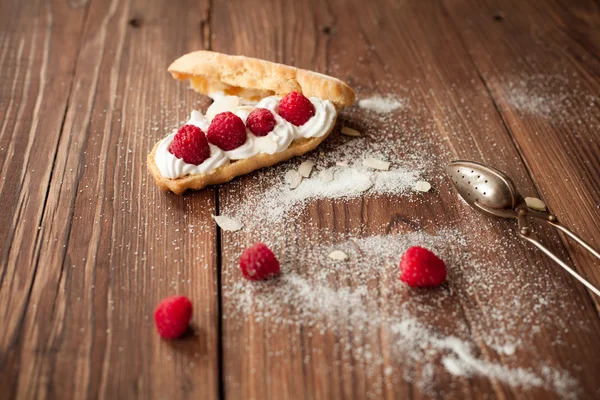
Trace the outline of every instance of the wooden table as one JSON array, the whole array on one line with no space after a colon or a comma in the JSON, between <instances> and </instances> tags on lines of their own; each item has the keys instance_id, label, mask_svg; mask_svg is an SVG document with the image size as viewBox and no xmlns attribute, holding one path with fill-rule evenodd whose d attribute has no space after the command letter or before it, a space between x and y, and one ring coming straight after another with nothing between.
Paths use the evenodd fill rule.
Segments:
<instances>
[{"instance_id":1,"label":"wooden table","mask_svg":"<svg viewBox=\"0 0 600 400\"><path fill-rule=\"evenodd\" d=\"M244 399L425 398L600 398L600 302L533 247L516 239L512 221L490 221L462 204L442 174L445 162L457 158L481 160L505 170L526 194L541 197L561 220L598 248L600 244L600 4L591 0L479 1L475 0L409 1L196 1L6 0L0 12L0 205L0 393L2 398L218 398ZM210 103L165 73L170 61L196 48L253 56L333 74L356 88L358 97L392 94L411 104L404 116L418 132L427 130L427 143L399 128L407 148L427 149L433 164L429 176L434 188L423 202L413 195L369 197L347 200L315 200L293 227L280 226L267 238L249 230L234 235L217 229L210 216L244 198L245 189L261 184L261 171L239 179L235 183L179 197L158 191L145 168L145 158L155 141L180 124L194 107L204 108ZM453 265L447 286L426 292L405 290L384 300L396 308L414 298L432 308L419 318L432 321L430 328L446 335L459 335L450 328L460 322L477 363L465 375L443 362L459 354L435 341L438 351L430 362L396 354L388 326L363 334L350 324L331 331L311 324L276 325L272 320L235 312L238 300L226 295L241 280L236 261L244 248L259 240L269 243L276 236L290 237L286 248L276 247L285 268L303 268L294 257L295 246L310 245L309 237L351 233L357 237L424 230L432 232L450 227L466 237L476 232L478 241L499 243L504 255L492 251L485 256L499 285L486 293L463 277L472 265ZM161 340L153 328L152 312L159 299L176 293L188 295L194 303L193 334L173 343ZM596 285L600 285L600 264L552 229L539 228L543 241ZM526 312L505 329L524 337L515 350L495 348L485 330L506 319L507 301ZM366 135L377 135L377 124L366 127L356 107L343 112L340 123L362 128ZM529 372L543 381L526 385L513 382ZM360 348L380 360L375 369ZM437 339L421 339L425 348ZM505 290L504 282L518 282Z\"/></svg>"}]
</instances>

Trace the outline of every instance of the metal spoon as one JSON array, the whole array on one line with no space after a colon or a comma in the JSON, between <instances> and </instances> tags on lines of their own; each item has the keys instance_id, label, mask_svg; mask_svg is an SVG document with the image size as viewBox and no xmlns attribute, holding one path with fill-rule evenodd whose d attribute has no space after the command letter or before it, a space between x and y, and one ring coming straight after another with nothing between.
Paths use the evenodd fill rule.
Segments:
<instances>
[{"instance_id":1,"label":"metal spoon","mask_svg":"<svg viewBox=\"0 0 600 400\"><path fill-rule=\"evenodd\" d=\"M591 284L534 238L530 237L531 231L526 218L528 216L540 219L562 231L577 242L600 260L600 254L582 239L558 222L556 216L547 212L534 211L526 205L524 198L520 195L511 179L504 173L496 169L477 162L460 160L449 163L446 170L461 197L469 204L480 211L492 216L517 219L519 227L519 235L540 249L595 294L600 297L600 290Z\"/></svg>"}]
</instances>

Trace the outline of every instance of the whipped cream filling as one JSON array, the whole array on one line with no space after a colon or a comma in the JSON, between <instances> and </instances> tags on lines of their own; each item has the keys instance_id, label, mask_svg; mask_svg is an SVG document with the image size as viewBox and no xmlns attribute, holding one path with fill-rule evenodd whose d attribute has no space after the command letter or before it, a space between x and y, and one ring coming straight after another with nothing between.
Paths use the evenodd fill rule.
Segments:
<instances>
[{"instance_id":1,"label":"whipped cream filling","mask_svg":"<svg viewBox=\"0 0 600 400\"><path fill-rule=\"evenodd\" d=\"M175 131L160 142L155 155L155 162L162 176L166 178L175 179L190 174L203 174L212 172L219 167L229 163L229 159L221 149L209 143L211 156L200 165L188 164L182 159L175 157L168 149L177 131Z\"/></svg>"},{"instance_id":2,"label":"whipped cream filling","mask_svg":"<svg viewBox=\"0 0 600 400\"><path fill-rule=\"evenodd\" d=\"M336 115L336 111L334 105L328 100L322 100L316 97L312 97L309 99L315 108L315 115L302 126L296 126L284 120L286 124L294 129L294 139L303 138L307 138L320 137L327 133L329 129L322 129L325 127L331 127L335 121ZM273 112L277 117L281 118L277 113L277 108L280 99L274 95L263 99L257 103L256 107L266 108Z\"/></svg>"},{"instance_id":3,"label":"whipped cream filling","mask_svg":"<svg viewBox=\"0 0 600 400\"><path fill-rule=\"evenodd\" d=\"M190 174L204 174L209 173L233 160L240 160L249 158L262 153L273 154L281 152L288 148L295 139L321 137L331 130L337 114L334 105L328 100L313 97L309 98L315 109L315 114L303 126L296 126L283 119L276 111L280 100L277 96L271 96L261 99L255 106L241 105L239 99L235 96L223 96L210 106L205 116L198 111L193 110L187 124L195 125L206 133L213 117L217 112L231 111L241 118L245 123L248 116L255 108L267 108L273 113L276 123L273 130L267 136L259 137L246 130L247 136L246 142L238 148L226 152L216 146L209 144L211 156L200 165L188 164L173 155L168 149L174 137L176 130L160 142L155 155L155 162L162 176L166 178L174 179Z\"/></svg>"}]
</instances>

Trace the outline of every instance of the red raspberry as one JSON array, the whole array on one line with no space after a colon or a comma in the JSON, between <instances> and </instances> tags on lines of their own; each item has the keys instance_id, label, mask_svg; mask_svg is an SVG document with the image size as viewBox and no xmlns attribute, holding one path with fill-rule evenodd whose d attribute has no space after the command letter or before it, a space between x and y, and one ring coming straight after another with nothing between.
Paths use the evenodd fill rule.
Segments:
<instances>
[{"instance_id":1,"label":"red raspberry","mask_svg":"<svg viewBox=\"0 0 600 400\"><path fill-rule=\"evenodd\" d=\"M192 314L192 305L189 299L184 296L172 296L162 300L157 307L154 313L155 323L160 336L166 339L175 339L181 337L187 330Z\"/></svg>"},{"instance_id":2,"label":"red raspberry","mask_svg":"<svg viewBox=\"0 0 600 400\"><path fill-rule=\"evenodd\" d=\"M446 279L446 264L432 252L424 248L417 246L413 246L408 249L401 258L400 267L401 272L400 279L412 287L433 287L441 285Z\"/></svg>"},{"instance_id":3,"label":"red raspberry","mask_svg":"<svg viewBox=\"0 0 600 400\"><path fill-rule=\"evenodd\" d=\"M233 113L228 111L217 114L213 119L208 129L207 136L209 142L226 151L232 150L239 147L245 143L246 139L246 129L243 120Z\"/></svg>"},{"instance_id":4,"label":"red raspberry","mask_svg":"<svg viewBox=\"0 0 600 400\"><path fill-rule=\"evenodd\" d=\"M291 92L281 99L278 106L278 112L284 119L297 126L303 126L311 117L315 115L315 108L309 99L299 92Z\"/></svg>"},{"instance_id":5,"label":"red raspberry","mask_svg":"<svg viewBox=\"0 0 600 400\"><path fill-rule=\"evenodd\" d=\"M256 244L244 250L240 258L240 268L243 274L247 279L255 281L260 280L264 280L268 278L279 274L280 270L280 266L278 261L272 251L263 243L256 243Z\"/></svg>"},{"instance_id":6,"label":"red raspberry","mask_svg":"<svg viewBox=\"0 0 600 400\"><path fill-rule=\"evenodd\" d=\"M274 115L272 114L270 110L263 108L257 108L250 113L247 118L246 123L247 128L255 135L260 137L265 136L272 131L276 123Z\"/></svg>"},{"instance_id":7,"label":"red raspberry","mask_svg":"<svg viewBox=\"0 0 600 400\"><path fill-rule=\"evenodd\" d=\"M210 149L204 132L199 128L193 125L183 125L175 135L168 149L175 157L182 159L188 164L201 165L206 159L210 157Z\"/></svg>"}]
</instances>

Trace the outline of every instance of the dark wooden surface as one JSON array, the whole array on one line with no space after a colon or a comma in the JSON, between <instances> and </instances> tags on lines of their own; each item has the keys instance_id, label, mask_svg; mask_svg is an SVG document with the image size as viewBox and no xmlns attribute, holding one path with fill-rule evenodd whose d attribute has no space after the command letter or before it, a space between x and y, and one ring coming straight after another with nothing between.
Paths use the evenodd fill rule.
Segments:
<instances>
[{"instance_id":1,"label":"dark wooden surface","mask_svg":"<svg viewBox=\"0 0 600 400\"><path fill-rule=\"evenodd\" d=\"M276 226L271 235L285 236L288 247L312 245L309 239L329 228L322 241L331 242L334 233L359 232L361 236L453 226L466 235L478 232L478 240L508 242L510 250L504 275L519 282L534 280L542 286L515 291L515 286L484 293L470 289L458 273L445 302L423 297L445 314L470 327L477 354L485 360L527 369L537 361L570 374L578 383L573 398L600 397L600 321L597 300L533 248L512 238L511 222L484 223L459 201L442 177L444 163L455 158L479 159L505 170L527 195L539 195L562 220L598 248L600 244L600 5L592 0L480 1L473 0L285 2L206 1L6 1L2 2L0 20L0 260L0 397L5 398L352 398L556 398L560 393L545 387L517 387L486 376L457 377L437 369L429 390L402 378L404 370L425 375L425 365L393 356L386 326L362 341L384 359L379 372L335 349L338 343L352 343L354 326L320 333L317 326L278 327L268 319L226 318L236 310L235 300L224 295L240 278L236 265L240 252L253 242L271 240L252 231L234 235L218 232L210 216L242 200L244 190L261 184L261 171L239 179L235 183L180 197L158 191L145 170L145 158L155 141L181 122L192 108L205 108L209 102L166 74L168 63L186 52L202 48L263 58L333 74L355 86L359 96L394 93L410 102L412 111L398 117L431 132L422 144L418 136L408 134L405 144L431 153L435 202L416 202L404 197L357 198L342 202L321 199L308 205L308 214L290 226ZM516 358L505 359L479 338L494 311L502 312L503 299L515 297L523 306L539 307L536 289L555 294L545 313L563 317L544 321L541 331ZM179 292L194 302L193 334L173 343L162 341L154 331L152 313L159 299ZM538 231L552 250L571 260L595 285L600 285L600 265L552 229ZM360 127L365 123L353 108L342 114L342 120ZM530 321L525 315L511 334L524 334ZM489 262L506 263L506 257L490 251ZM296 258L286 258L287 268L301 268ZM437 322L441 331L453 325L442 318ZM368 130L386 129L382 121L370 125ZM387 303L404 299L384 298Z\"/></svg>"}]
</instances>

